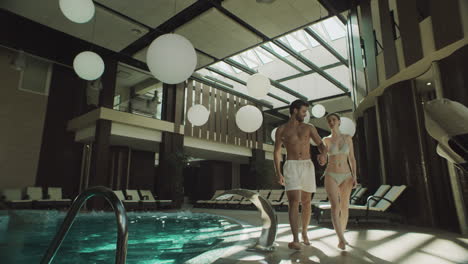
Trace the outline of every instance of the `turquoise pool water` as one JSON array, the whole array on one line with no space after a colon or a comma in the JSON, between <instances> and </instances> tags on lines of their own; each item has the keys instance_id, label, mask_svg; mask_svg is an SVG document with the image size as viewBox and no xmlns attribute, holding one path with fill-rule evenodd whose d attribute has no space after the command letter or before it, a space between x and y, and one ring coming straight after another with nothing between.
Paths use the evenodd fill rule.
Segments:
<instances>
[{"instance_id":1,"label":"turquoise pool water","mask_svg":"<svg viewBox=\"0 0 468 264\"><path fill-rule=\"evenodd\" d=\"M147 213L128 213L129 223L129 236L127 258L127 263L149 264L158 263L208 263L221 256L214 256L206 253L212 250L218 255L222 253L222 249L234 244L234 236L241 234L241 225L222 217L214 215L185 212L173 213ZM10 263L21 264L39 263L48 246L65 217L65 213L54 211L16 211L20 219L6 215L0 215L0 255L2 264ZM53 263L114 263L117 233L115 217L113 213L80 213L71 229L65 238L57 254L54 259Z\"/></svg>"}]
</instances>

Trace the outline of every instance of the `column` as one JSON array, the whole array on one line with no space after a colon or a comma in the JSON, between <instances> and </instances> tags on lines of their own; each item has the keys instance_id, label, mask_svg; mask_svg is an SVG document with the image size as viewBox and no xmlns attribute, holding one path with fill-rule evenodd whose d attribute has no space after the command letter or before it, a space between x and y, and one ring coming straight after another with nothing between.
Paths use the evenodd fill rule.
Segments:
<instances>
[{"instance_id":1,"label":"column","mask_svg":"<svg viewBox=\"0 0 468 264\"><path fill-rule=\"evenodd\" d=\"M432 201L428 184L428 176L424 167L424 162L421 151L420 138L418 126L417 110L413 90L412 81L404 81L395 84L388 88L379 98L380 118L382 130L382 142L385 147L384 154L386 165L387 184L392 185L405 185L408 187L405 191L404 195L400 197L396 205L402 214L407 216L410 223L422 226L434 226ZM377 157L380 154L375 153Z\"/></svg>"}]
</instances>

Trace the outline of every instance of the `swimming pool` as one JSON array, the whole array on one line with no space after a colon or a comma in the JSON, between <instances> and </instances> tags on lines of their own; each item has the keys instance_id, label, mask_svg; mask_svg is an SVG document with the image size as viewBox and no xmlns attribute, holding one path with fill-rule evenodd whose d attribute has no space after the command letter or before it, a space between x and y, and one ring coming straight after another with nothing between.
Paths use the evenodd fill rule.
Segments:
<instances>
[{"instance_id":1,"label":"swimming pool","mask_svg":"<svg viewBox=\"0 0 468 264\"><path fill-rule=\"evenodd\" d=\"M242 226L232 220L214 215L188 212L168 213L142 212L134 213L127 213L129 221L129 233L127 257L127 263L143 264L164 263L210 263L221 256L224 249L236 243L236 237L242 233ZM25 211L16 211L20 219L6 215L0 215L0 247L1 263L12 263L19 264L39 263L65 216L65 212L49 211ZM110 212L79 213L77 218L62 244L54 259L53 263L114 263L117 234L115 215ZM216 254L207 254L210 250Z\"/></svg>"}]
</instances>

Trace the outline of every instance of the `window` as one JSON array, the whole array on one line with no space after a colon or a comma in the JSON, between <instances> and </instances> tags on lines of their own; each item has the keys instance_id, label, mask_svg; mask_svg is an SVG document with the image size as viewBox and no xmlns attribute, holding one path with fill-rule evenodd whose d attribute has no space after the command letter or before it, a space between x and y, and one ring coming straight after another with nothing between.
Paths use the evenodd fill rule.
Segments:
<instances>
[{"instance_id":1,"label":"window","mask_svg":"<svg viewBox=\"0 0 468 264\"><path fill-rule=\"evenodd\" d=\"M344 28L335 16L322 22L331 40L335 40L346 36L346 32Z\"/></svg>"},{"instance_id":2,"label":"window","mask_svg":"<svg viewBox=\"0 0 468 264\"><path fill-rule=\"evenodd\" d=\"M118 96L117 94L114 98L113 109L115 110L119 110L119 106L121 101L121 98L120 93Z\"/></svg>"}]
</instances>

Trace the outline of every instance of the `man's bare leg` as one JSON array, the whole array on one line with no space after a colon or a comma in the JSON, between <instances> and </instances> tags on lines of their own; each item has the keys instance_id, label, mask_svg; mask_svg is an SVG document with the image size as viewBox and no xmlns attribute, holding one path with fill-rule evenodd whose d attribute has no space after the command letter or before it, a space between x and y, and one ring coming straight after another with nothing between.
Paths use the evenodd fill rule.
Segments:
<instances>
[{"instance_id":1,"label":"man's bare leg","mask_svg":"<svg viewBox=\"0 0 468 264\"><path fill-rule=\"evenodd\" d=\"M346 180L339 186L340 192L340 218L341 224L343 231L346 231L349 215L349 204L350 196L352 189L353 185L353 181L352 177L351 177Z\"/></svg>"},{"instance_id":2,"label":"man's bare leg","mask_svg":"<svg viewBox=\"0 0 468 264\"><path fill-rule=\"evenodd\" d=\"M308 237L308 227L310 222L311 214L311 194L313 193L302 191L301 192L302 216L302 235L303 243L306 245L310 245L310 243Z\"/></svg>"},{"instance_id":3,"label":"man's bare leg","mask_svg":"<svg viewBox=\"0 0 468 264\"><path fill-rule=\"evenodd\" d=\"M338 247L343 250L345 249L346 245L346 241L344 237L343 226L342 228L340 217L340 213L341 207L340 209L339 194L339 188L335 180L329 176L325 176L325 185L328 197L330 201L331 209L332 222L337 235L339 239Z\"/></svg>"},{"instance_id":4,"label":"man's bare leg","mask_svg":"<svg viewBox=\"0 0 468 264\"><path fill-rule=\"evenodd\" d=\"M288 246L290 249L294 249L298 250L302 248L299 242L298 233L299 208L300 194L300 190L292 190L286 192L288 197L289 205L288 211L291 230L293 237L293 242L289 243Z\"/></svg>"}]
</instances>

